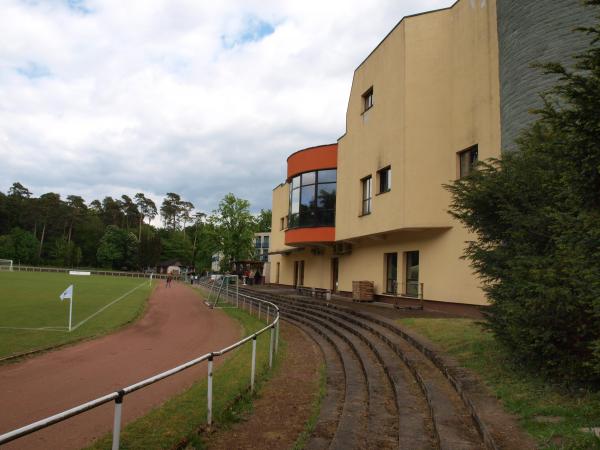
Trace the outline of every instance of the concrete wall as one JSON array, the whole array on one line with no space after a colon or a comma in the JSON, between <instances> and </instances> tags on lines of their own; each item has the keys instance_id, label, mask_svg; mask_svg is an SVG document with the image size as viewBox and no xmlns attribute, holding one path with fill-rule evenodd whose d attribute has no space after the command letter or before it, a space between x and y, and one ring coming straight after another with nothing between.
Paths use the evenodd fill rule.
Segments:
<instances>
[{"instance_id":1,"label":"concrete wall","mask_svg":"<svg viewBox=\"0 0 600 450\"><path fill-rule=\"evenodd\" d=\"M535 116L528 111L541 106L540 93L549 89L555 82L554 78L542 74L541 70L530 67L533 62L562 62L568 65L572 63L571 55L582 50L589 45L589 38L582 33L572 31L575 27L591 25L594 21L593 17L598 10L583 6L580 0L497 0L498 34L500 66L501 115L502 125L502 148L506 151L514 148L514 140L525 126L535 120Z\"/></svg>"},{"instance_id":2,"label":"concrete wall","mask_svg":"<svg viewBox=\"0 0 600 450\"><path fill-rule=\"evenodd\" d=\"M458 152L478 144L480 160L500 156L500 104L496 5L494 1L461 0L451 8L405 18L355 71L347 113L347 132L339 141L336 239L353 243L352 255L340 257L340 290L351 290L353 280L373 280L377 293L383 293L385 272L384 254L397 252L399 257L398 282L404 283L404 251L420 251L420 281L425 284L425 297L432 300L485 304L485 297L467 262L461 259L468 233L447 214L450 197L442 185L458 177ZM371 215L361 216L361 178L372 175L374 192L378 193L377 170L390 165L392 173L392 187L390 192L374 196ZM374 95L373 107L363 112L363 94L372 86Z\"/></svg>"},{"instance_id":3,"label":"concrete wall","mask_svg":"<svg viewBox=\"0 0 600 450\"><path fill-rule=\"evenodd\" d=\"M477 144L480 160L498 156L528 120L527 110L536 104L536 92L552 83L528 66L533 61L563 60L587 42L584 36L569 33L573 27L590 21L592 15L580 6L577 0L461 0L450 8L403 19L355 71L347 111L347 131L339 140L337 179L336 241L352 243L352 253L339 257L339 290L351 292L353 280L374 280L376 293L385 293L385 253L398 252L398 283L404 283L404 253L417 250L420 254L419 281L424 283L424 297L431 300L485 305L486 300L478 279L462 256L466 242L473 237L447 214L450 197L441 185L458 177L458 152ZM279 283L292 285L294 262L302 260L305 265L304 285L331 289L331 247L318 255L307 247L286 255L272 255L272 272L280 264ZM285 185L275 189L273 196L273 217L272 250L290 250L285 244L279 221L287 213L289 188ZM373 180L372 214L361 216L361 179L369 174ZM391 165L392 191L378 195L377 170ZM362 95L372 87L374 95L373 107L364 112Z\"/></svg>"},{"instance_id":4,"label":"concrete wall","mask_svg":"<svg viewBox=\"0 0 600 450\"><path fill-rule=\"evenodd\" d=\"M445 229L394 233L378 241L364 239L355 244L350 255L341 256L339 261L339 289L343 291L352 291L352 281L364 280L373 281L376 293L383 294L386 289L385 280L386 274L385 253L398 253L398 262L397 279L400 293L405 282L405 253L411 251L419 251L420 262L419 267L419 282L424 284L424 298L430 300L481 305L487 304L477 279L467 261L460 259L464 243L468 236L462 228Z\"/></svg>"},{"instance_id":5,"label":"concrete wall","mask_svg":"<svg viewBox=\"0 0 600 450\"><path fill-rule=\"evenodd\" d=\"M289 205L289 185L285 183L278 186L273 190L272 197L272 221L270 237L270 252L279 252L291 249L284 244L285 238L285 229L281 230L281 218L284 218L284 223L287 224L287 217ZM281 254L269 255L270 271L269 277L271 283L284 283L281 280L281 275L286 269L282 265L283 258ZM278 278L278 263L279 265L279 281Z\"/></svg>"},{"instance_id":6,"label":"concrete wall","mask_svg":"<svg viewBox=\"0 0 600 450\"><path fill-rule=\"evenodd\" d=\"M461 0L453 8L405 18L355 71L347 113L347 132L339 141L336 240L351 240L357 237L406 229L422 229L457 226L447 213L449 195L441 186L457 177L458 158L456 153L478 143L480 160L500 155L499 85L495 3ZM371 215L361 216L361 179L369 175L373 176L375 194L377 190L377 170L390 165L392 173L392 187L390 192L374 196ZM372 86L374 95L374 106L364 113L362 95Z\"/></svg>"}]
</instances>

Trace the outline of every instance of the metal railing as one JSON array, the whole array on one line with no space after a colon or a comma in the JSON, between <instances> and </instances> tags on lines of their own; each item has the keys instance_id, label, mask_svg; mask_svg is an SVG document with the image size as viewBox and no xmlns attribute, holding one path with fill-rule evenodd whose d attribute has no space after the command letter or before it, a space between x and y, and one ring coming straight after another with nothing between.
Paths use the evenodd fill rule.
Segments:
<instances>
[{"instance_id":1,"label":"metal railing","mask_svg":"<svg viewBox=\"0 0 600 450\"><path fill-rule=\"evenodd\" d=\"M274 355L278 350L280 316L278 306L272 303L255 297L240 293L237 303L242 298L243 309L247 304L251 315L253 309L257 309L259 321L262 303L267 305L267 314L266 318L267 326L239 341L221 350L208 353L171 369L158 374L121 389L59 413L45 418L4 434L0 435L0 445L7 443L45 428L110 402L114 401L115 405L113 426L112 449L118 450L120 445L120 438L123 400L125 396L196 365L204 361L208 361L207 406L207 425L212 425L213 364L214 358L224 355L252 340L252 355L250 381L250 391L254 391L256 368L256 348L258 336L270 330L269 360L269 368L272 368ZM269 322L269 311L273 311L270 317L273 321Z\"/></svg>"},{"instance_id":2,"label":"metal railing","mask_svg":"<svg viewBox=\"0 0 600 450\"><path fill-rule=\"evenodd\" d=\"M150 278L151 274L153 279L163 279L167 278L167 274L154 273L136 272L113 271L99 270L93 269L71 268L46 267L34 266L25 266L13 264L12 271L31 272L67 273L70 271L79 270L88 272L92 275L138 278ZM176 275L172 275L174 279L178 279L182 276Z\"/></svg>"}]
</instances>

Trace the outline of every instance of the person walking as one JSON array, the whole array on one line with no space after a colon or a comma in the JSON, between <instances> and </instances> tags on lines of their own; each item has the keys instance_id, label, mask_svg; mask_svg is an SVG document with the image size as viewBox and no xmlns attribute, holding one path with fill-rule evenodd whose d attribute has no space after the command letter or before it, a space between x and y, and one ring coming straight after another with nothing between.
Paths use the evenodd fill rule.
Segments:
<instances>
[{"instance_id":1,"label":"person walking","mask_svg":"<svg viewBox=\"0 0 600 450\"><path fill-rule=\"evenodd\" d=\"M171 287L172 280L172 276L170 273L167 277L166 282L166 287L169 288Z\"/></svg>"}]
</instances>

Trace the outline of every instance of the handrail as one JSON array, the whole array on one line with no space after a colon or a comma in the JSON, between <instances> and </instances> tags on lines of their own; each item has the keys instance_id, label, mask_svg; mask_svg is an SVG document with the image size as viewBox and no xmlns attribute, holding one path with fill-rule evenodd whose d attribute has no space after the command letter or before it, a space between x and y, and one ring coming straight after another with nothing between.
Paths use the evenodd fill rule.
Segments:
<instances>
[{"instance_id":1,"label":"handrail","mask_svg":"<svg viewBox=\"0 0 600 450\"><path fill-rule=\"evenodd\" d=\"M0 435L0 445L7 443L92 409L115 400L115 411L113 431L113 450L118 450L120 438L121 410L123 398L127 395L171 376L198 364L204 361L208 361L208 400L207 423L211 426L212 418L212 366L214 357L221 356L241 346L249 341L253 341L251 384L251 390L255 389L254 385L256 354L256 341L257 337L270 329L271 333L269 364L272 368L273 350L277 353L280 318L280 312L278 306L271 302L239 292L239 296L253 301L257 301L272 306L277 313L275 318L267 326L227 347L198 357L180 365L123 388L69 409Z\"/></svg>"}]
</instances>

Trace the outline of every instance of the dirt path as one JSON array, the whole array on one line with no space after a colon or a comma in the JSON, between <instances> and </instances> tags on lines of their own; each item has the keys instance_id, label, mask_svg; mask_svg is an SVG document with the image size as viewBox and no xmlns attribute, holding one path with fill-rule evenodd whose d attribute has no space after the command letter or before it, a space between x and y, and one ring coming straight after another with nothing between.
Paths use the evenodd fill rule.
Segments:
<instances>
[{"instance_id":1,"label":"dirt path","mask_svg":"<svg viewBox=\"0 0 600 450\"><path fill-rule=\"evenodd\" d=\"M123 330L101 338L44 354L19 363L0 366L0 434L82 403L173 367L193 358L235 342L241 334L240 326L219 310L209 310L190 288L176 283L168 290L162 282L150 298L147 313L139 321ZM8 444L5 449L59 449L63 450L80 448L112 429L113 403L101 407ZM196 379L206 376L206 365L204 363L126 397L123 404L123 415L125 423L141 416L170 397L191 385Z\"/></svg>"},{"instance_id":2,"label":"dirt path","mask_svg":"<svg viewBox=\"0 0 600 450\"><path fill-rule=\"evenodd\" d=\"M234 425L231 429L218 431L211 436L207 442L207 447L212 450L271 449L269 450L290 449L304 428L306 422L310 416L313 403L319 389L319 369L323 361L321 352L314 342L300 330L287 322L281 322L281 333L287 344L286 357L276 375L264 386L259 398L255 400L253 412L246 421Z\"/></svg>"}]
</instances>

